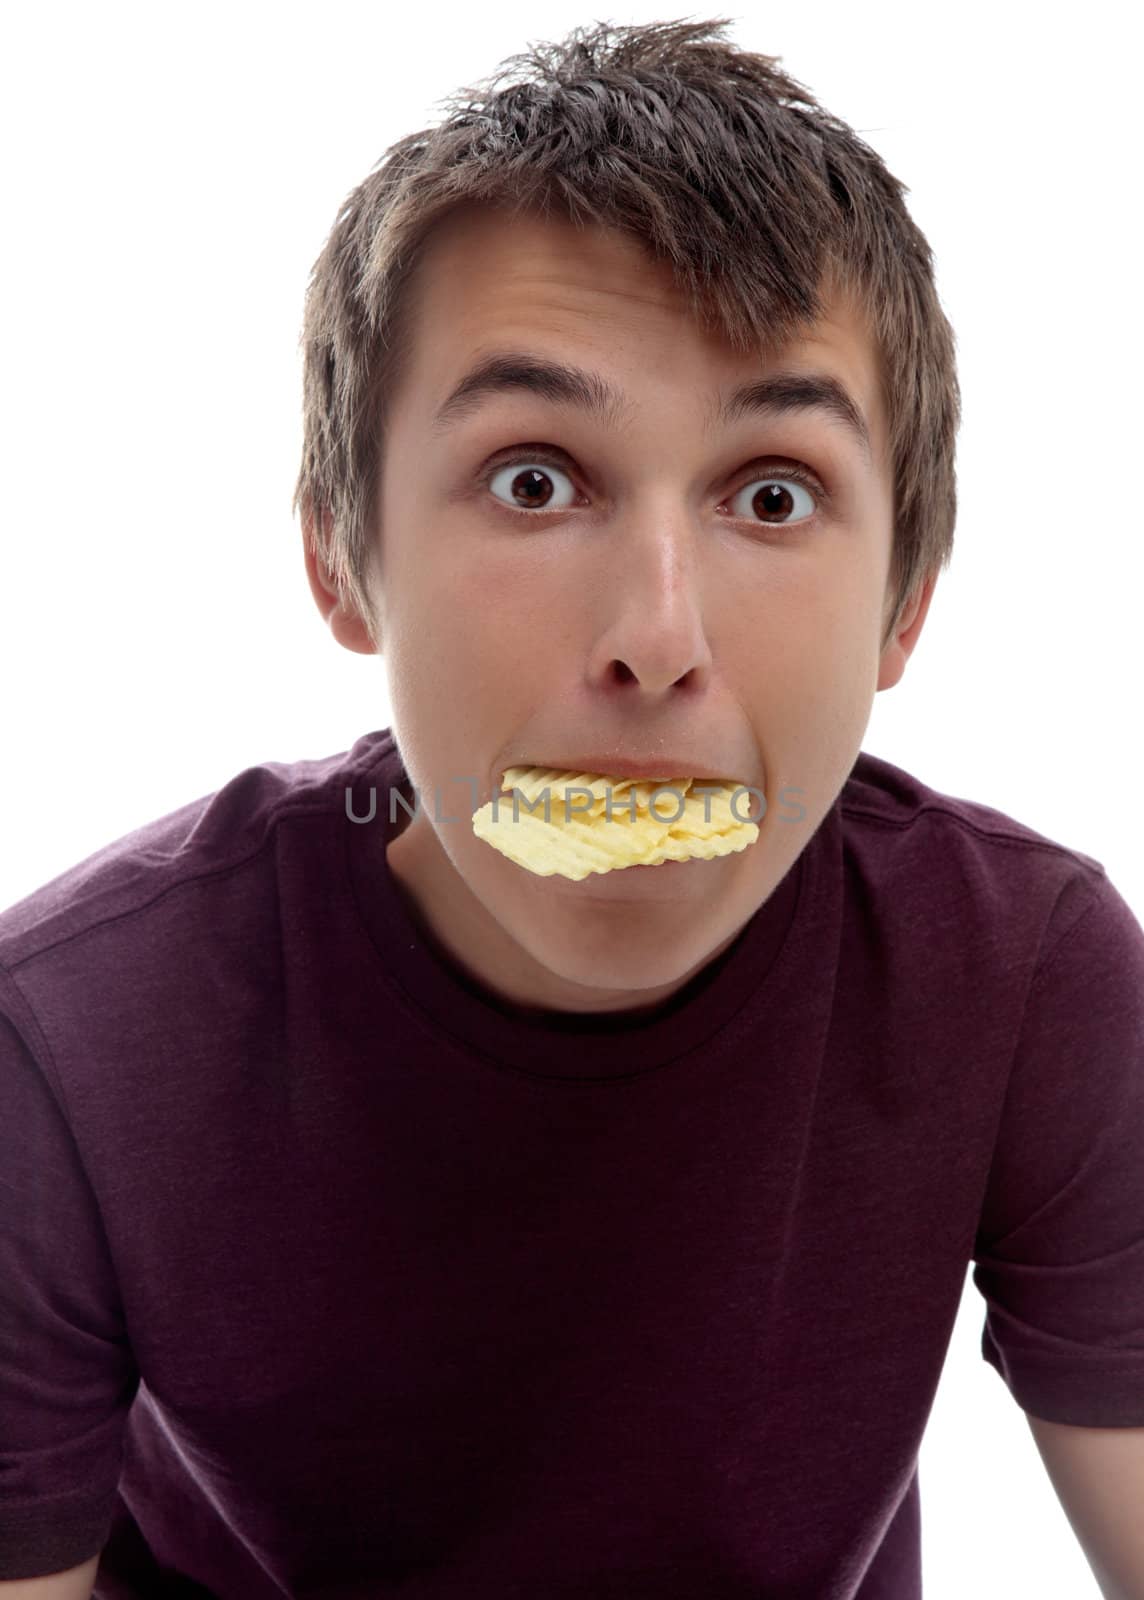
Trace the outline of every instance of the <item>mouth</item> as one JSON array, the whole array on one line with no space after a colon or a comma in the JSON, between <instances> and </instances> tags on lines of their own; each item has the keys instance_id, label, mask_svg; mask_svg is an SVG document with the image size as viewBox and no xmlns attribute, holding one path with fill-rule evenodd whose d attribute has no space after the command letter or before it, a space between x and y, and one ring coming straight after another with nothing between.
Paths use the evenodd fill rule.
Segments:
<instances>
[{"instance_id":1,"label":"mouth","mask_svg":"<svg viewBox=\"0 0 1144 1600\"><path fill-rule=\"evenodd\" d=\"M625 782L710 782L735 786L742 781L729 775L727 767L717 767L680 755L657 756L653 759L626 758L621 756L591 755L551 759L522 759L501 771L502 782L509 772L525 770L548 774L592 779L613 778Z\"/></svg>"},{"instance_id":2,"label":"mouth","mask_svg":"<svg viewBox=\"0 0 1144 1600\"><path fill-rule=\"evenodd\" d=\"M473 814L473 833L517 864L541 877L560 876L578 881L641 866L669 869L656 875L661 883L679 879L678 868L700 859L708 861L742 851L759 838L758 824L735 809L737 799L749 786L712 776L708 766L697 777L663 774L665 764L608 757L604 762L593 756L589 762L508 767L495 780L494 796ZM663 813L661 795L674 792L675 816ZM503 817L497 801L512 799L513 818ZM550 807L554 793L565 814L552 816ZM617 797L624 816L610 815L613 797ZM543 818L535 816L535 807L543 802ZM522 799L526 809L522 815L517 808ZM653 875L639 873L641 883Z\"/></svg>"}]
</instances>

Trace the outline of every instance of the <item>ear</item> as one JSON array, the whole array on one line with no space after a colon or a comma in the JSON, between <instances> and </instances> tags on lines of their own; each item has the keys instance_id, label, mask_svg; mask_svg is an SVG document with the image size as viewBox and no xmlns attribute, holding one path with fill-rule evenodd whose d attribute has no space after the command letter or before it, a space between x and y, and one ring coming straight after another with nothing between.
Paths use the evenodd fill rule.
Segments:
<instances>
[{"instance_id":1,"label":"ear","mask_svg":"<svg viewBox=\"0 0 1144 1600\"><path fill-rule=\"evenodd\" d=\"M916 591L904 609L891 638L882 651L876 692L895 686L903 676L907 662L920 636L937 580L935 573Z\"/></svg>"},{"instance_id":2,"label":"ear","mask_svg":"<svg viewBox=\"0 0 1144 1600\"><path fill-rule=\"evenodd\" d=\"M307 511L302 515L302 530L306 573L315 602L337 641L345 648L356 653L371 654L378 653L364 621L358 612L340 599L325 563L315 551L313 541L314 514ZM329 537L332 521L331 513L323 507L322 515L325 540Z\"/></svg>"}]
</instances>

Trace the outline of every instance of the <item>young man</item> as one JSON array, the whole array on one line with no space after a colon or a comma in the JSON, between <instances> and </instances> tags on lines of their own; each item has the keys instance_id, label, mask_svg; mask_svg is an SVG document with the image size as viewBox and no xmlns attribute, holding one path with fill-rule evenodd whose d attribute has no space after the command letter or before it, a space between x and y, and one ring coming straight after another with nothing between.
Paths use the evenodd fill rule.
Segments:
<instances>
[{"instance_id":1,"label":"young man","mask_svg":"<svg viewBox=\"0 0 1144 1600\"><path fill-rule=\"evenodd\" d=\"M1138 1508L1144 1467L1144 933L1098 863L977 802L949 797L860 748L875 693L902 678L952 542L958 397L951 334L934 293L928 252L879 158L774 67L717 39L722 24L598 30L533 57L540 84L510 89L401 144L344 208L315 270L306 316L306 451L299 487L309 584L339 643L384 659L395 724L326 759L260 767L106 849L1 916L0 1581L42 1577L38 1595L277 1597L575 1597L579 1600L915 1600L920 1593L918 1453L970 1261L988 1307L982 1349L1024 1409L1106 1596L1144 1595ZM757 836L724 854L569 875L531 870L480 836L472 820L515 767L594 779L732 780L753 794Z\"/></svg>"}]
</instances>

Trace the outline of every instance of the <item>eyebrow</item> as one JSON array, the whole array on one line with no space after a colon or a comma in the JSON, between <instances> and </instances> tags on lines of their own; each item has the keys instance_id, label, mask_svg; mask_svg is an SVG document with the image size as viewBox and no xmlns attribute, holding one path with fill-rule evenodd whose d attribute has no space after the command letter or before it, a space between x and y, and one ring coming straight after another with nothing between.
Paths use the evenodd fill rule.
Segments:
<instances>
[{"instance_id":1,"label":"eyebrow","mask_svg":"<svg viewBox=\"0 0 1144 1600\"><path fill-rule=\"evenodd\" d=\"M481 359L459 381L436 412L430 429L438 435L473 415L489 397L511 391L528 391L553 404L580 409L609 428L618 427L631 405L624 393L596 372L521 352L496 352ZM839 379L827 373L780 371L747 382L718 395L707 426L729 426L747 416L778 415L803 412L817 412L845 428L859 448L868 466L872 464L870 431L860 406Z\"/></svg>"}]
</instances>

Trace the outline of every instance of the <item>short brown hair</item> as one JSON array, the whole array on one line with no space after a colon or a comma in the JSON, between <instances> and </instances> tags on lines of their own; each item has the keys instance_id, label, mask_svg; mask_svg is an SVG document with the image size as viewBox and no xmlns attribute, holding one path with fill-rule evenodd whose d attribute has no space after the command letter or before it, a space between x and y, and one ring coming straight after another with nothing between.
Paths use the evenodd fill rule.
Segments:
<instances>
[{"instance_id":1,"label":"short brown hair","mask_svg":"<svg viewBox=\"0 0 1144 1600\"><path fill-rule=\"evenodd\" d=\"M462 203L534 208L625 230L663 261L704 327L719 329L738 351L779 348L808 331L835 293L861 313L879 361L893 485L892 614L883 645L919 586L951 559L956 510L955 443L961 414L954 337L935 290L931 248L905 208L903 185L850 126L828 114L771 56L750 53L720 38L732 18L574 29L564 41L508 57L490 77L445 99L445 121L395 142L345 202L311 273L304 314L304 440L293 505L341 600L362 615L375 646L380 643L370 586L377 554L376 507L388 398L410 352L403 300L434 223Z\"/></svg>"}]
</instances>

